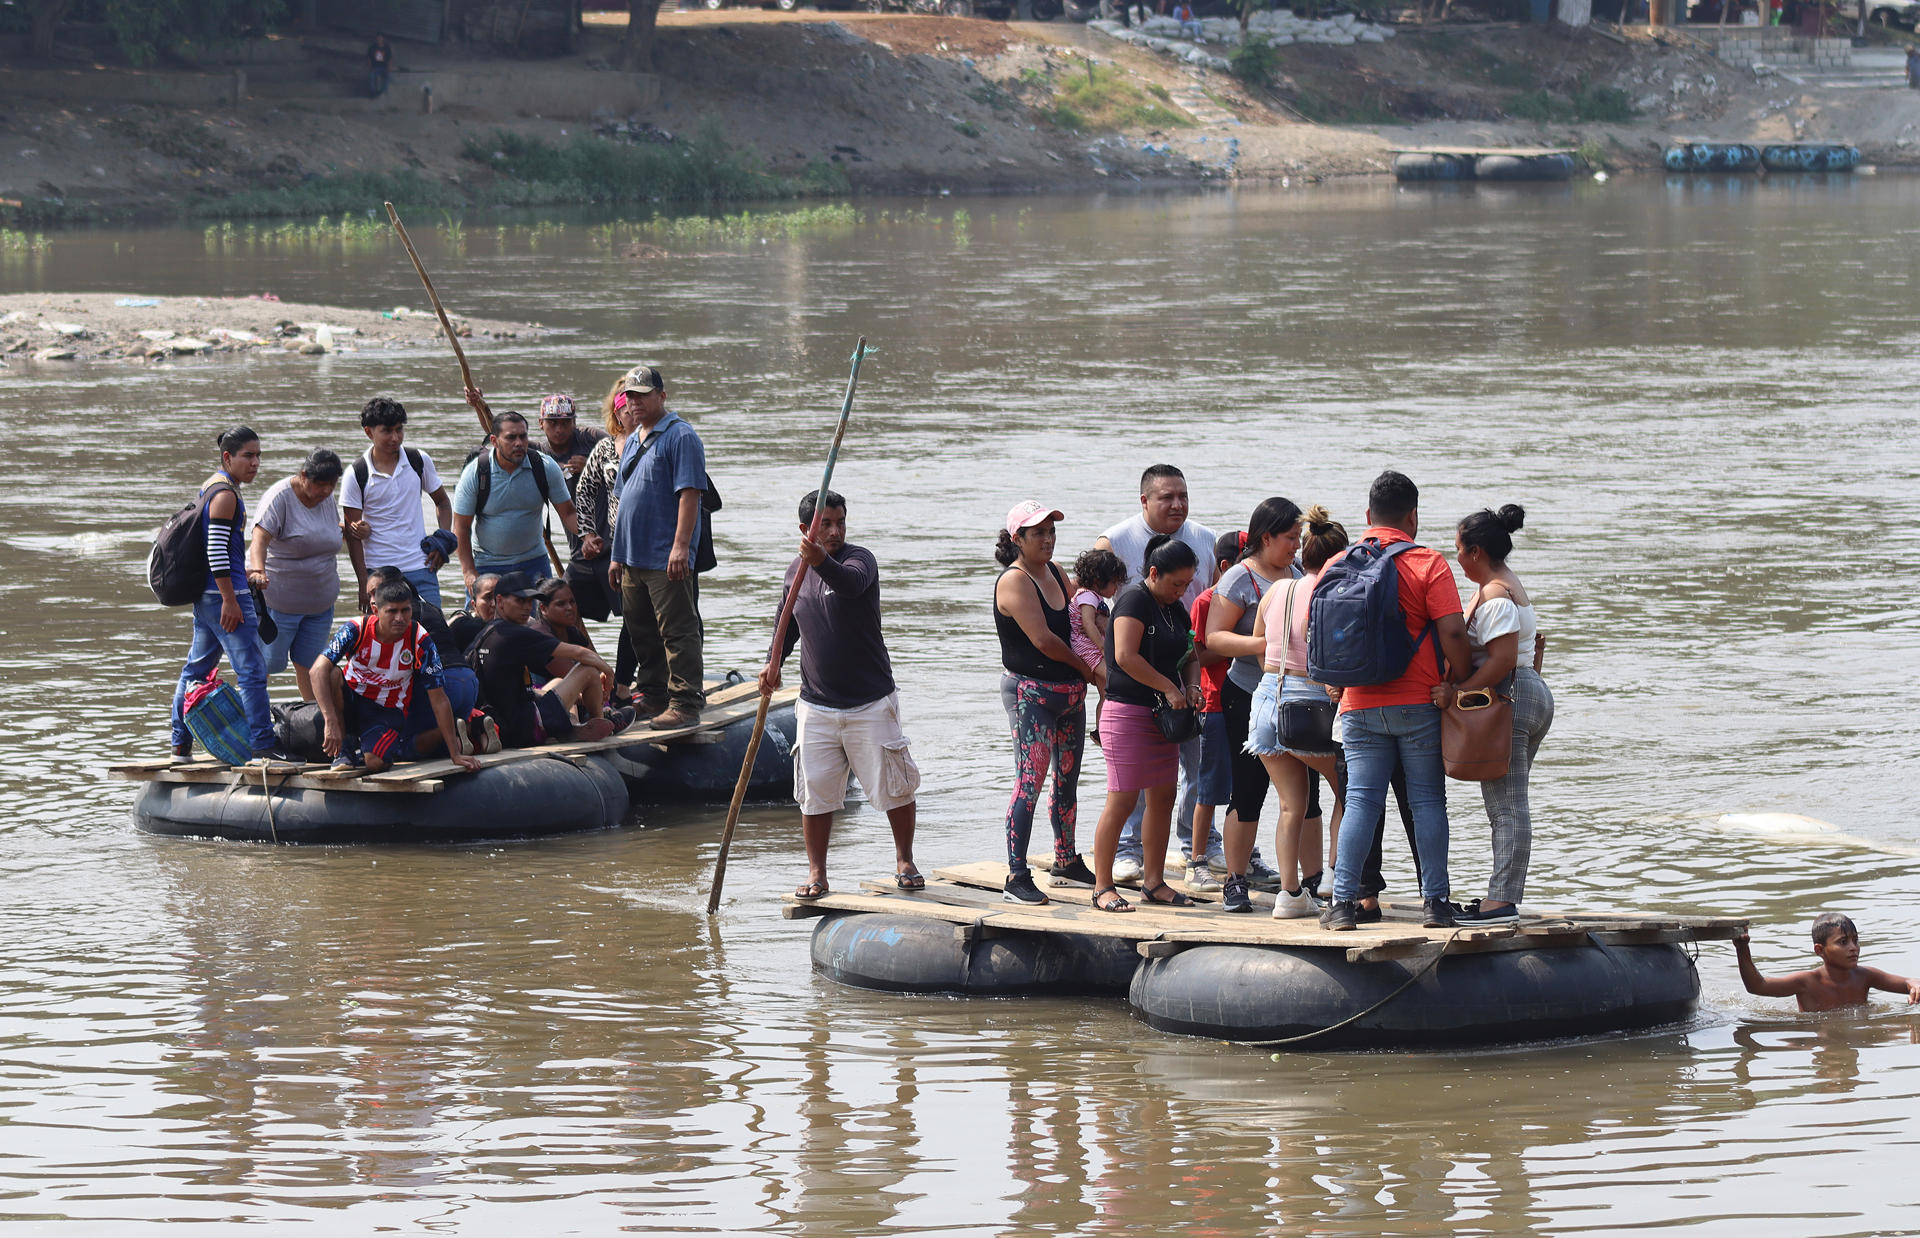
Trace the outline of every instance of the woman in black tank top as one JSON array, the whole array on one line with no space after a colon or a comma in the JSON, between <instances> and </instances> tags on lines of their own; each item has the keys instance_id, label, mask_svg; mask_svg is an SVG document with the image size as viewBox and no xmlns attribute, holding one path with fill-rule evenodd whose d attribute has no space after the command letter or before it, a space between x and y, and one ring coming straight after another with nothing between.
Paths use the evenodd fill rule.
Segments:
<instances>
[{"instance_id":1,"label":"woman in black tank top","mask_svg":"<svg viewBox=\"0 0 1920 1238\"><path fill-rule=\"evenodd\" d=\"M1040 905L1048 901L1033 882L1027 858L1035 808L1049 769L1054 773L1050 818L1054 836L1054 859L1051 872L1056 881L1092 881L1092 874L1074 845L1077 785L1085 737L1085 690L1094 673L1070 648L1070 594L1066 578L1053 563L1054 523L1062 514L1029 499L1011 510L994 556L1007 569L996 581L994 615L1003 660L1002 698L1014 740L1017 777L1006 820L1009 874L1005 887L1007 900Z\"/></svg>"}]
</instances>

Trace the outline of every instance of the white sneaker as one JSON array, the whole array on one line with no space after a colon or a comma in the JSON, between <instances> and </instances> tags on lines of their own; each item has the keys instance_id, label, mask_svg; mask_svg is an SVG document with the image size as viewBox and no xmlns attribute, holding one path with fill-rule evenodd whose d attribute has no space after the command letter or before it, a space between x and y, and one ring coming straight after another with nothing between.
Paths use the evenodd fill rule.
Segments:
<instances>
[{"instance_id":1,"label":"white sneaker","mask_svg":"<svg viewBox=\"0 0 1920 1238\"><path fill-rule=\"evenodd\" d=\"M1188 866L1185 876L1185 884L1190 890L1204 892L1216 892L1222 889L1222 882L1214 875L1209 866L1203 864Z\"/></svg>"},{"instance_id":2,"label":"white sneaker","mask_svg":"<svg viewBox=\"0 0 1920 1238\"><path fill-rule=\"evenodd\" d=\"M461 756L472 756L474 751L473 745L468 736L467 721L463 719L454 719L454 729Z\"/></svg>"},{"instance_id":3,"label":"white sneaker","mask_svg":"<svg viewBox=\"0 0 1920 1238\"><path fill-rule=\"evenodd\" d=\"M1137 881L1143 876L1142 862L1138 859L1125 857L1119 857L1114 862L1112 869L1112 878L1117 882Z\"/></svg>"},{"instance_id":4,"label":"white sneaker","mask_svg":"<svg viewBox=\"0 0 1920 1238\"><path fill-rule=\"evenodd\" d=\"M1272 917L1276 919L1297 919L1313 917L1318 913L1317 905L1310 895L1303 889L1290 895L1283 890L1275 893L1275 904Z\"/></svg>"}]
</instances>

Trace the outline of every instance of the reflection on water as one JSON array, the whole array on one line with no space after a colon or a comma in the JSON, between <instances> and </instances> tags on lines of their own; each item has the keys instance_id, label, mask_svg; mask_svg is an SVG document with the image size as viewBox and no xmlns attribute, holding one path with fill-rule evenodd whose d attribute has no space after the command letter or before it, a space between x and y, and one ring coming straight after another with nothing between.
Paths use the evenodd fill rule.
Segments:
<instances>
[{"instance_id":1,"label":"reflection on water","mask_svg":"<svg viewBox=\"0 0 1920 1238\"><path fill-rule=\"evenodd\" d=\"M1133 1228L1374 1234L1576 1232L1688 1224L1712 1233L1842 1234L1912 1229L1904 1185L1920 1048L1906 1008L1805 1017L1743 994L1724 946L1703 952L1704 1012L1692 1025L1636 1037L1475 1053L1269 1056L1150 1032L1114 1001L940 1001L851 992L810 976L804 926L779 921L770 900L802 873L791 806L751 808L735 844L722 916L699 915L720 814L707 808L639 812L628 830L539 843L451 849L272 849L137 837L106 765L158 752L183 619L138 600L145 535L206 470L215 428L240 419L262 431L270 480L315 444L352 447L359 404L378 391L409 404L411 442L458 461L472 436L449 359L436 353L370 352L145 369L15 370L0 376L0 419L14 447L0 511L0 695L13 757L1 771L0 1216L122 1232L164 1222L323 1221L445 1232L642 1230L1021 1233ZM421 237L441 290L459 310L555 326L554 341L482 347L474 367L497 410L561 389L589 398L634 360L656 361L703 434L727 507L716 527L721 565L705 586L714 666L752 666L764 645L799 494L813 483L856 335L875 340L836 485L851 498L851 534L882 560L890 639L926 787L920 853L933 864L996 854L1008 774L988 603L992 533L1010 502L1031 494L1063 507L1062 558L1133 509L1133 478L1160 458L1187 468L1199 520L1227 528L1273 492L1358 520L1369 477L1391 465L1419 480L1428 538L1477 505L1520 501L1530 513L1516 562L1539 601L1559 715L1539 767L1531 901L1649 905L1754 916L1762 969L1806 966L1805 925L1828 905L1857 914L1871 964L1911 973L1920 932L1911 737L1920 613L1908 600L1920 505L1913 475L1920 271L1909 225L1920 183L1862 178L1403 192L1387 185L1171 200L975 202L968 230L920 224L632 263L596 245L582 219L560 232L470 222L459 253ZM405 258L387 242L324 250L162 231L65 234L34 258L0 257L7 286L237 296L378 307L420 300ZM832 864L842 886L891 871L884 821L858 810L843 823ZM1487 863L1477 796L1456 791L1456 891L1473 894ZM1740 812L1799 812L1840 833L1784 838L1712 828Z\"/></svg>"}]
</instances>

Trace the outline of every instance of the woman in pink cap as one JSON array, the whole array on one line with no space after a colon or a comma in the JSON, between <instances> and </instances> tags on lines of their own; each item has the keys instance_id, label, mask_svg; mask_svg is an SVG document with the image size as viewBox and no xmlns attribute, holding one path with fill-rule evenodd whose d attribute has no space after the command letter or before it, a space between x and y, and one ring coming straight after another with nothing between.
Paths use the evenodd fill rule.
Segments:
<instances>
[{"instance_id":1,"label":"woman in pink cap","mask_svg":"<svg viewBox=\"0 0 1920 1238\"><path fill-rule=\"evenodd\" d=\"M1086 729L1085 693L1095 671L1072 649L1069 592L1066 577L1052 561L1059 510L1029 499L1011 508L994 555L1005 570L996 582L994 614L1003 663L1002 698L1009 719L1016 755L1016 781L1006 820L1009 872L1004 888L1006 900L1037 905L1049 902L1033 881L1027 858L1034 813L1050 766L1054 777L1049 818L1054 836L1052 883L1093 882L1093 874L1075 847L1077 787Z\"/></svg>"}]
</instances>

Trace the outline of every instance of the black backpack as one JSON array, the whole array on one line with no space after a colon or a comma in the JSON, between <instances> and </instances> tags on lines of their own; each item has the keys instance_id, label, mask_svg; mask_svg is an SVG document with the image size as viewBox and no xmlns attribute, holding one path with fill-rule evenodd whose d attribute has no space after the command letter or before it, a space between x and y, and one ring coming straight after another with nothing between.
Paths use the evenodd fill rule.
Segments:
<instances>
[{"instance_id":1,"label":"black backpack","mask_svg":"<svg viewBox=\"0 0 1920 1238\"><path fill-rule=\"evenodd\" d=\"M223 489L238 494L237 488L226 482L216 482L168 519L157 532L148 560L148 579L151 590L162 605L171 607L192 604L202 595L209 570L201 514L212 495Z\"/></svg>"},{"instance_id":2,"label":"black backpack","mask_svg":"<svg viewBox=\"0 0 1920 1238\"><path fill-rule=\"evenodd\" d=\"M551 505L550 486L544 467L544 459L537 459L543 454L530 447L527 460L531 467L537 490L544 505ZM475 518L483 514L490 498L492 468L490 464L476 470ZM470 464L491 452L491 442L484 441L468 454L466 463Z\"/></svg>"},{"instance_id":3,"label":"black backpack","mask_svg":"<svg viewBox=\"0 0 1920 1238\"><path fill-rule=\"evenodd\" d=\"M364 510L365 492L369 477L369 464L364 454L354 460L352 471L362 499L362 509ZM403 446L404 456L416 474L417 481L424 485L424 464L422 454L416 449Z\"/></svg>"}]
</instances>

